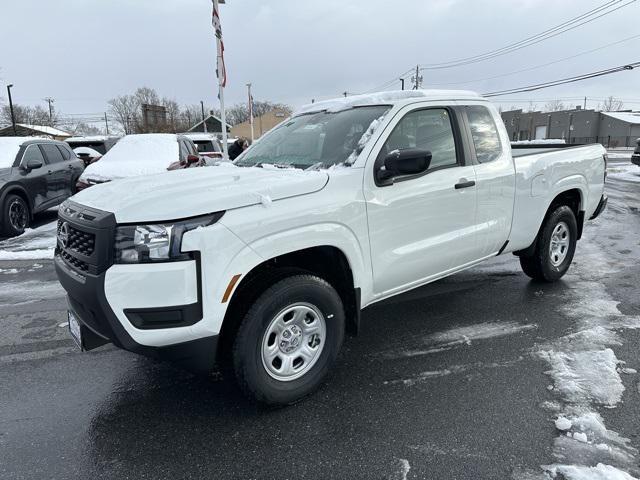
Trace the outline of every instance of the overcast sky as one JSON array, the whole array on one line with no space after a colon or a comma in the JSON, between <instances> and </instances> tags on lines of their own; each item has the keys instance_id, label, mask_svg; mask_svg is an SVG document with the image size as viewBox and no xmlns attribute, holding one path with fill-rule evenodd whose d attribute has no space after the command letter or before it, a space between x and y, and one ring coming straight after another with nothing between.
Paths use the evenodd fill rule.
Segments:
<instances>
[{"instance_id":1,"label":"overcast sky","mask_svg":"<svg viewBox=\"0 0 640 480\"><path fill-rule=\"evenodd\" d=\"M436 63L482 53L536 34L601 4L604 0L344 0L303 1L299 0L230 0L220 7L228 73L227 102L246 101L246 82L253 82L254 99L287 102L296 107L312 100L339 96L344 91L358 93L378 87L419 63ZM3 0L0 9L0 95L5 95L7 82L15 85L12 91L15 103L44 105L43 97L53 97L59 110L66 114L106 111L108 99L146 85L182 103L197 103L202 99L216 107L215 45L211 22L210 0ZM619 11L550 40L492 60L463 67L424 72L424 87L472 89L482 93L575 75L640 60L640 37L596 52L542 68L492 80L476 80L554 61L639 34L640 2L635 2ZM518 101L536 99L541 107L550 98L585 97L602 98L611 94L624 100L627 108L640 109L640 69L567 86L511 96ZM502 106L523 105L507 98L501 98ZM569 104L582 104L582 100L565 100ZM589 100L588 106L595 107L598 101Z\"/></svg>"}]
</instances>

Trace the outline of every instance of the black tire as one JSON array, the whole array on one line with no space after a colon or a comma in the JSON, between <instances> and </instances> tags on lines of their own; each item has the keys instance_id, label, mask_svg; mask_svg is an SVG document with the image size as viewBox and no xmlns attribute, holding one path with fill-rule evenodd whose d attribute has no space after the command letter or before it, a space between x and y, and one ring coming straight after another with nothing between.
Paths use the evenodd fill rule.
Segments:
<instances>
[{"instance_id":1,"label":"black tire","mask_svg":"<svg viewBox=\"0 0 640 480\"><path fill-rule=\"evenodd\" d=\"M272 405L289 405L310 394L320 386L335 362L344 339L345 318L343 305L339 295L329 283L318 277L310 274L290 276L275 283L261 294L243 318L234 341L232 354L234 374L239 385L244 392L261 402ZM272 320L281 312L290 306L301 303L308 304L316 308L324 316L325 328L324 345L316 360L301 377L286 381L276 379L267 371L262 358L263 339Z\"/></svg>"},{"instance_id":2,"label":"black tire","mask_svg":"<svg viewBox=\"0 0 640 480\"><path fill-rule=\"evenodd\" d=\"M525 274L533 279L548 282L554 282L561 278L567 271L572 262L575 251L577 239L577 222L572 209L567 206L559 206L554 209L547 215L538 235L533 255L530 256L520 255L520 264ZM564 259L560 263L554 264L554 260L560 259L556 256L552 259L551 248L552 238L556 229L563 224L568 228L568 242Z\"/></svg>"},{"instance_id":3,"label":"black tire","mask_svg":"<svg viewBox=\"0 0 640 480\"><path fill-rule=\"evenodd\" d=\"M14 194L9 194L5 199L2 206L2 226L2 234L5 236L12 237L21 235L29 225L31 216L31 213L28 205L22 197Z\"/></svg>"}]
</instances>

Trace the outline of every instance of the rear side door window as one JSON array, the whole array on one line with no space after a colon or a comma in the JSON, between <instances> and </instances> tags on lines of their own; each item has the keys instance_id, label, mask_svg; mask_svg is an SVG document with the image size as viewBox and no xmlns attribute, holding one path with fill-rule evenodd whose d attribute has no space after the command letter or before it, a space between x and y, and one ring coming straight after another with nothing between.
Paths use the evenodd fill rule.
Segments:
<instances>
[{"instance_id":1,"label":"rear side door window","mask_svg":"<svg viewBox=\"0 0 640 480\"><path fill-rule=\"evenodd\" d=\"M466 111L478 163L486 163L491 162L499 158L502 153L502 146L496 124L489 109L483 106L476 105L466 107Z\"/></svg>"},{"instance_id":2,"label":"rear side door window","mask_svg":"<svg viewBox=\"0 0 640 480\"><path fill-rule=\"evenodd\" d=\"M57 145L53 144L41 144L40 147L43 151L46 157L49 164L53 164L63 162L64 158L61 152L57 147Z\"/></svg>"}]
</instances>

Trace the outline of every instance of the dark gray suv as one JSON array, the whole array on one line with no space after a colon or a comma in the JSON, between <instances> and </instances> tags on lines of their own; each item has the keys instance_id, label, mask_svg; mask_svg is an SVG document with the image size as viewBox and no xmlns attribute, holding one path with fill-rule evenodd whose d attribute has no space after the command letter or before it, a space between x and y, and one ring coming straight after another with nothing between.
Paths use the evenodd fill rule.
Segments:
<instances>
[{"instance_id":1,"label":"dark gray suv","mask_svg":"<svg viewBox=\"0 0 640 480\"><path fill-rule=\"evenodd\" d=\"M58 141L29 137L0 137L0 236L19 236L29 225L34 214L57 205L75 193L75 183L84 169L84 164L75 154L68 144Z\"/></svg>"}]
</instances>

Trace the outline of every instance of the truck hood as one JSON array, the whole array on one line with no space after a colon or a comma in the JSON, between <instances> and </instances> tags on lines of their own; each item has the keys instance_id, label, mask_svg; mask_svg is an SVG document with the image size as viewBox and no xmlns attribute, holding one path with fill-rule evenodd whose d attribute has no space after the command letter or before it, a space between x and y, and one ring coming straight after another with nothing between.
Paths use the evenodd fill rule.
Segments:
<instances>
[{"instance_id":1,"label":"truck hood","mask_svg":"<svg viewBox=\"0 0 640 480\"><path fill-rule=\"evenodd\" d=\"M258 204L268 205L274 201L319 191L327 184L328 176L326 172L289 169L238 168L230 163L217 166L179 170L152 175L118 180L93 186L84 190L72 197L72 200L83 205L114 213L118 223L157 222L167 221Z\"/></svg>"}]
</instances>

